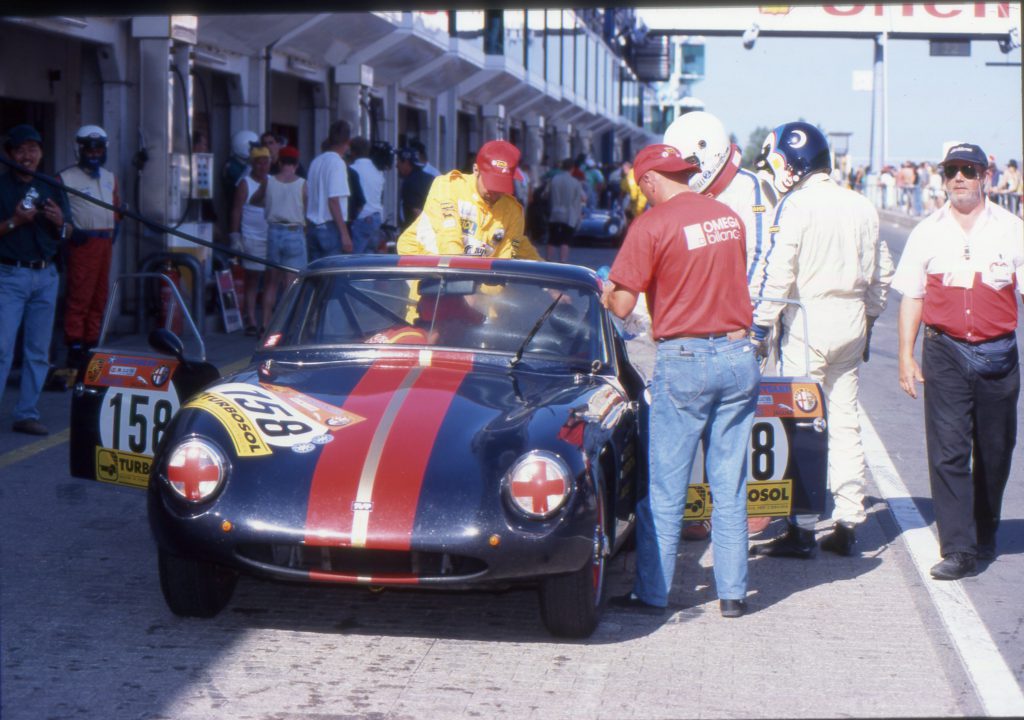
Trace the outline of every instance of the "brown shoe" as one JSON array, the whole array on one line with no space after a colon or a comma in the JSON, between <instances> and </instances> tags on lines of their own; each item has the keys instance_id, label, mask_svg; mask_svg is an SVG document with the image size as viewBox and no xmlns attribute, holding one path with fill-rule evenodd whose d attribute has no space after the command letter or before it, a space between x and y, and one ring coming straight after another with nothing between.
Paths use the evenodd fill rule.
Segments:
<instances>
[{"instance_id":1,"label":"brown shoe","mask_svg":"<svg viewBox=\"0 0 1024 720\"><path fill-rule=\"evenodd\" d=\"M682 532L682 539L686 541L700 541L707 540L710 534L711 528L711 520L700 520L685 526Z\"/></svg>"},{"instance_id":2,"label":"brown shoe","mask_svg":"<svg viewBox=\"0 0 1024 720\"><path fill-rule=\"evenodd\" d=\"M25 419L14 422L11 429L16 432L33 435L44 436L49 434L49 430L39 421L35 419Z\"/></svg>"},{"instance_id":3,"label":"brown shoe","mask_svg":"<svg viewBox=\"0 0 1024 720\"><path fill-rule=\"evenodd\" d=\"M759 516L757 517L748 517L748 535L755 535L765 530L774 518L766 516Z\"/></svg>"}]
</instances>

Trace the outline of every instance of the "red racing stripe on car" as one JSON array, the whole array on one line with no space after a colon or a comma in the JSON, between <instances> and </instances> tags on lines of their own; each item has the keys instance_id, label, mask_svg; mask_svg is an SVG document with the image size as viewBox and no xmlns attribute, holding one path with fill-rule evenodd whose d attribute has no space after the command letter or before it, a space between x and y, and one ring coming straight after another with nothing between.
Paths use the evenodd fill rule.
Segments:
<instances>
[{"instance_id":1,"label":"red racing stripe on car","mask_svg":"<svg viewBox=\"0 0 1024 720\"><path fill-rule=\"evenodd\" d=\"M436 438L460 386L472 367L472 354L448 358L424 370L413 385L393 422L377 471L373 494L375 499L373 511L368 516L366 547L405 550L409 549L421 489L427 465L434 448ZM444 452L465 452L464 448L445 448Z\"/></svg>"},{"instance_id":2,"label":"red racing stripe on car","mask_svg":"<svg viewBox=\"0 0 1024 720\"><path fill-rule=\"evenodd\" d=\"M395 367L395 358L385 358L371 365L350 393L343 406L343 410L357 414L367 420L350 427L333 442L324 445L313 474L307 510L305 541L309 545L347 546L351 544L352 523L356 498L365 457L392 395L415 368L413 362L405 367Z\"/></svg>"},{"instance_id":3,"label":"red racing stripe on car","mask_svg":"<svg viewBox=\"0 0 1024 720\"><path fill-rule=\"evenodd\" d=\"M414 255L410 256L399 256L398 263L398 267L437 267L441 258L438 256L419 256Z\"/></svg>"}]
</instances>

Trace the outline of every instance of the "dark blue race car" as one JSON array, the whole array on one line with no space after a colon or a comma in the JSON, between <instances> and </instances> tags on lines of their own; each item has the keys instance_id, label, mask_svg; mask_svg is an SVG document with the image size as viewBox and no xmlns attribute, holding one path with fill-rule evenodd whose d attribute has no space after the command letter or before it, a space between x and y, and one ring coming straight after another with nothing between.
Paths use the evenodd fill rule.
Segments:
<instances>
[{"instance_id":1,"label":"dark blue race car","mask_svg":"<svg viewBox=\"0 0 1024 720\"><path fill-rule=\"evenodd\" d=\"M213 616L229 603L238 573L302 582L445 588L500 587L523 582L538 585L542 620L554 635L580 637L592 633L600 615L607 558L623 545L632 529L637 495L643 486L638 439L642 381L626 359L623 345L600 301L599 281L592 271L569 265L456 257L379 256L326 258L309 266L287 293L249 368L217 382L184 401L165 431L152 460L148 485L150 522L158 544L161 587L170 610L182 616ZM156 345L185 362L174 335L159 330Z\"/></svg>"}]
</instances>

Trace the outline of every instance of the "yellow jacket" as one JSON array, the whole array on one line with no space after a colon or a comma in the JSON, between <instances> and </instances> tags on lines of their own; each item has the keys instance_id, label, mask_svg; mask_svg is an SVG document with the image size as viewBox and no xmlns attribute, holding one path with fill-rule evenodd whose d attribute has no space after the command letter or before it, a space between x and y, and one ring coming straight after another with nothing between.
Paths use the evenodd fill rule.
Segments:
<instances>
[{"instance_id":1,"label":"yellow jacket","mask_svg":"<svg viewBox=\"0 0 1024 720\"><path fill-rule=\"evenodd\" d=\"M401 255L451 255L476 254L498 258L541 260L539 255L524 233L524 209L512 195L504 195L492 206L488 206L476 192L476 177L454 170L435 179L427 196L422 214L406 228L398 239L397 252ZM467 248L475 251L467 253Z\"/></svg>"},{"instance_id":2,"label":"yellow jacket","mask_svg":"<svg viewBox=\"0 0 1024 720\"><path fill-rule=\"evenodd\" d=\"M630 202L630 212L634 218L643 212L647 204L647 198L640 189L636 180L632 167L628 173L624 173L620 185L623 191L628 194Z\"/></svg>"}]
</instances>

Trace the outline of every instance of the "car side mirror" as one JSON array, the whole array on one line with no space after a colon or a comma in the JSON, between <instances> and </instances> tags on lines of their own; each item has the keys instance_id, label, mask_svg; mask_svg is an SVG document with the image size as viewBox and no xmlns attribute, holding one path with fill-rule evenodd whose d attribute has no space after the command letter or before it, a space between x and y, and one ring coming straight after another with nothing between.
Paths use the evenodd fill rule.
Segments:
<instances>
[{"instance_id":1,"label":"car side mirror","mask_svg":"<svg viewBox=\"0 0 1024 720\"><path fill-rule=\"evenodd\" d=\"M180 362L184 362L184 344L180 338L167 328L156 328L149 333L148 340L150 347L162 354L170 355L178 359Z\"/></svg>"}]
</instances>

